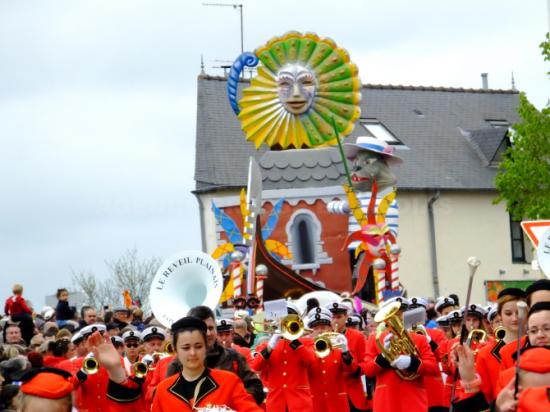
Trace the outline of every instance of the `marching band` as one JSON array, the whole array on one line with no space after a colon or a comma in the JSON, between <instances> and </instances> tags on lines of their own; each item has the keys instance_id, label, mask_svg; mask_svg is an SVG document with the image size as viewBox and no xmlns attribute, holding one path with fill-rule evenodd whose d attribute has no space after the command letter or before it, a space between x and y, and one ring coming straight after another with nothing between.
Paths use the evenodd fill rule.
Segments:
<instances>
[{"instance_id":1,"label":"marching band","mask_svg":"<svg viewBox=\"0 0 550 412\"><path fill-rule=\"evenodd\" d=\"M505 289L499 293L496 306L487 311L475 303L456 311L456 297L442 297L434 304L439 316L434 328L427 321L410 325L407 319L420 313L424 320L429 301L421 297L392 299L382 305L372 320L365 319L365 313L357 314L345 299L322 306L314 306L306 313L289 300L286 314L261 332L256 331L248 318L255 341L249 348L233 344L233 324L244 319L216 318L212 309L203 306L191 308L188 316L174 323L168 332L160 326L150 326L142 332L130 329L122 332L123 356L108 337L105 325L98 323L85 327L73 336L72 343L82 347L74 358L56 364L57 368L67 372L73 389L75 409L82 412L111 410L144 411L198 410L221 401L228 411L317 411L325 412L358 411L431 411L534 410L532 405L538 405L538 410L549 410L548 391L550 384L550 300L550 280L538 280L525 291L513 288ZM524 320L519 313L522 302L531 304ZM459 319L464 321L463 331L452 327ZM165 337L172 335L171 345L166 345ZM374 322L375 328L366 327Z\"/></svg>"}]
</instances>

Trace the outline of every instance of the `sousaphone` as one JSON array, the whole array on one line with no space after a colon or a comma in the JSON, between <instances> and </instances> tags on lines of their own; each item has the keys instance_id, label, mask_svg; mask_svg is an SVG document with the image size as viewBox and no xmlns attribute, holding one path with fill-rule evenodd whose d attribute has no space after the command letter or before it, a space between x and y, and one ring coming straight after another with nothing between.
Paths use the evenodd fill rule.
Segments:
<instances>
[{"instance_id":1,"label":"sousaphone","mask_svg":"<svg viewBox=\"0 0 550 412\"><path fill-rule=\"evenodd\" d=\"M158 270L151 284L149 299L152 311L157 320L166 327L170 327L172 323L187 315L190 308L201 305L207 306L213 309L217 306L223 290L223 282L222 273L218 262L209 255L199 251L184 251L173 256L164 262Z\"/></svg>"}]
</instances>

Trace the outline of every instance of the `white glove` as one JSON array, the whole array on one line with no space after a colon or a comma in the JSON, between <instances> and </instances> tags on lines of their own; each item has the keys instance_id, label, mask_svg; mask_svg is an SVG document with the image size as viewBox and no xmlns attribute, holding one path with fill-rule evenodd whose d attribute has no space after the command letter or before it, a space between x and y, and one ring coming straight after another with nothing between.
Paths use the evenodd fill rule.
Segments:
<instances>
[{"instance_id":1,"label":"white glove","mask_svg":"<svg viewBox=\"0 0 550 412\"><path fill-rule=\"evenodd\" d=\"M341 348L343 354L349 351L348 345L348 341L345 335L341 334L337 338L337 343L340 348Z\"/></svg>"},{"instance_id":2,"label":"white glove","mask_svg":"<svg viewBox=\"0 0 550 412\"><path fill-rule=\"evenodd\" d=\"M273 350L277 344L281 337L281 335L279 334L274 334L270 339L268 343L268 348L271 350Z\"/></svg>"},{"instance_id":3,"label":"white glove","mask_svg":"<svg viewBox=\"0 0 550 412\"><path fill-rule=\"evenodd\" d=\"M384 347L385 349L389 349L391 344L391 340L393 336L392 333L389 333L385 336L384 341Z\"/></svg>"},{"instance_id":4,"label":"white glove","mask_svg":"<svg viewBox=\"0 0 550 412\"><path fill-rule=\"evenodd\" d=\"M403 370L408 368L411 364L411 357L408 355L399 355L391 364L391 366L400 370Z\"/></svg>"},{"instance_id":5,"label":"white glove","mask_svg":"<svg viewBox=\"0 0 550 412\"><path fill-rule=\"evenodd\" d=\"M152 355L148 354L145 354L141 360L144 363L148 365L150 365L154 363L154 359Z\"/></svg>"}]
</instances>

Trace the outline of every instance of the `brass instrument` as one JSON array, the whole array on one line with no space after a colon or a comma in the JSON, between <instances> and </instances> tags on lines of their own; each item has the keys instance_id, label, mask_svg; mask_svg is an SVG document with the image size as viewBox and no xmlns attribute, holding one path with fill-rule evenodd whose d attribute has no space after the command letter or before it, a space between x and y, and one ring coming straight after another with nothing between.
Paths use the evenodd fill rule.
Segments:
<instances>
[{"instance_id":1,"label":"brass instrument","mask_svg":"<svg viewBox=\"0 0 550 412\"><path fill-rule=\"evenodd\" d=\"M502 326L500 326L494 330L494 335L497 342L503 341L506 335L506 329Z\"/></svg>"},{"instance_id":2,"label":"brass instrument","mask_svg":"<svg viewBox=\"0 0 550 412\"><path fill-rule=\"evenodd\" d=\"M387 350L379 339L383 331L377 331L376 336L376 344L384 358L391 363L401 355L419 356L418 351L412 339L407 332L399 316L399 312L401 303L395 302L382 308L375 316L374 321L378 323L384 323L388 331L393 335L390 342L390 346ZM397 369L395 371L402 379L409 380L414 380L420 375L416 372L413 373Z\"/></svg>"},{"instance_id":3,"label":"brass instrument","mask_svg":"<svg viewBox=\"0 0 550 412\"><path fill-rule=\"evenodd\" d=\"M142 362L135 362L132 367L135 377L140 378L144 378L146 377L149 370L149 366L146 363Z\"/></svg>"},{"instance_id":4,"label":"brass instrument","mask_svg":"<svg viewBox=\"0 0 550 412\"><path fill-rule=\"evenodd\" d=\"M419 327L419 324L413 324L411 328L411 330L412 332L420 335L425 336L427 335L425 328Z\"/></svg>"},{"instance_id":5,"label":"brass instrument","mask_svg":"<svg viewBox=\"0 0 550 412\"><path fill-rule=\"evenodd\" d=\"M257 322L253 320L252 323L253 328L256 332L260 333L271 334L276 333L278 326L276 321L271 321Z\"/></svg>"},{"instance_id":6,"label":"brass instrument","mask_svg":"<svg viewBox=\"0 0 550 412\"><path fill-rule=\"evenodd\" d=\"M99 364L97 360L93 357L88 357L83 360L82 368L83 372L87 374L88 375L92 375L97 373L99 369Z\"/></svg>"},{"instance_id":7,"label":"brass instrument","mask_svg":"<svg viewBox=\"0 0 550 412\"><path fill-rule=\"evenodd\" d=\"M466 345L470 347L470 349L475 342L476 346L478 344L486 342L487 338L487 334L484 330L480 329L472 329L469 333L466 340Z\"/></svg>"},{"instance_id":8,"label":"brass instrument","mask_svg":"<svg viewBox=\"0 0 550 412\"><path fill-rule=\"evenodd\" d=\"M339 333L335 332L327 332L319 335L314 339L314 350L317 357L322 359L326 357L331 353L333 349L338 348L343 349L343 344L342 339L343 335Z\"/></svg>"},{"instance_id":9,"label":"brass instrument","mask_svg":"<svg viewBox=\"0 0 550 412\"><path fill-rule=\"evenodd\" d=\"M169 355L173 355L175 354L175 350L174 349L173 344L171 341L167 341L165 344L163 349L165 354Z\"/></svg>"},{"instance_id":10,"label":"brass instrument","mask_svg":"<svg viewBox=\"0 0 550 412\"><path fill-rule=\"evenodd\" d=\"M281 319L280 324L282 337L287 340L291 341L299 338L303 335L305 331L305 327L303 321L298 315L290 314Z\"/></svg>"}]
</instances>

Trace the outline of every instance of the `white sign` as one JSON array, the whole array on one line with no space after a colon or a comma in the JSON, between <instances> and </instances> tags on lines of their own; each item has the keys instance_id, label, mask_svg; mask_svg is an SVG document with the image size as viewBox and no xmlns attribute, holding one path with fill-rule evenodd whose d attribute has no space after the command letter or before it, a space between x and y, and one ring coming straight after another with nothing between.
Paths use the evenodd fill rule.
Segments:
<instances>
[{"instance_id":1,"label":"white sign","mask_svg":"<svg viewBox=\"0 0 550 412\"><path fill-rule=\"evenodd\" d=\"M279 300L265 301L264 303L264 307L265 319L273 320L278 319L287 315L288 313L285 299L277 299Z\"/></svg>"},{"instance_id":2,"label":"white sign","mask_svg":"<svg viewBox=\"0 0 550 412\"><path fill-rule=\"evenodd\" d=\"M550 227L544 233L542 237L540 237L537 249L537 256L538 264L542 272L548 277L550 277Z\"/></svg>"},{"instance_id":3,"label":"white sign","mask_svg":"<svg viewBox=\"0 0 550 412\"><path fill-rule=\"evenodd\" d=\"M157 320L169 328L173 322L187 315L188 310L194 306L203 305L214 309L217 305L223 289L223 278L218 262L209 255L199 251L184 251L166 260L158 270L152 282L149 297L152 310Z\"/></svg>"}]
</instances>

